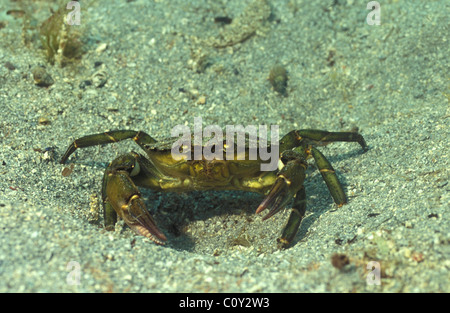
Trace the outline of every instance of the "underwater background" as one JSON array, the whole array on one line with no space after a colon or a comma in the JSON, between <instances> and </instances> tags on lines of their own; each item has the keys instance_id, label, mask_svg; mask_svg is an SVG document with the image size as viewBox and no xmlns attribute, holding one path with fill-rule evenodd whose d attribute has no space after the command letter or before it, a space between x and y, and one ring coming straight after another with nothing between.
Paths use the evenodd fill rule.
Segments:
<instances>
[{"instance_id":1,"label":"underwater background","mask_svg":"<svg viewBox=\"0 0 450 313\"><path fill-rule=\"evenodd\" d=\"M445 292L450 292L449 147L449 1L379 1L380 7L367 7L368 1L344 0L325 1L279 0L143 0L81 1L67 9L65 1L0 1L0 277L0 292ZM65 166L58 162L73 139L114 129L143 130L156 139L170 137L171 128L179 124L193 127L194 117L201 117L205 125L278 125L281 136L295 129L323 129L331 131L360 131L370 148L364 154L356 143L335 143L318 148L332 163L348 197L348 204L337 208L318 170L311 163L306 178L307 212L291 248L279 251L275 243L290 211L285 210L264 222L254 213L263 196L244 192L158 193L142 189L145 202L170 241L163 247L135 234L120 221L114 232L104 231L100 192L103 173L108 163L121 154L140 149L132 141L77 150ZM375 276L379 285L367 281Z\"/></svg>"}]
</instances>

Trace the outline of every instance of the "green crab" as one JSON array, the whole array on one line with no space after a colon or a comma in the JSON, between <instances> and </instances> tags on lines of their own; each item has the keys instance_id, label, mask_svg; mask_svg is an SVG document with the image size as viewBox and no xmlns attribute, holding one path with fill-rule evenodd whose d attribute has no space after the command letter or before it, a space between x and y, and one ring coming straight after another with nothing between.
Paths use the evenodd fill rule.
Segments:
<instances>
[{"instance_id":1,"label":"green crab","mask_svg":"<svg viewBox=\"0 0 450 313\"><path fill-rule=\"evenodd\" d=\"M277 241L279 248L285 248L289 246L296 234L306 210L306 193L303 185L308 164L306 160L313 158L336 204L340 207L347 202L343 189L331 164L315 146L337 141L356 142L366 151L367 145L362 135L356 132L330 132L322 130L306 129L289 131L278 143L279 152L278 168L273 171L262 171L260 167L261 159L251 160L247 157L243 160L237 156L237 149L234 149L234 158L217 160L189 160L185 158L174 158L171 149L174 139L158 142L143 131L119 130L86 136L76 140L70 145L61 160L62 165L76 149L116 142L128 139L134 140L145 152L147 156L133 152L118 157L109 164L104 174L102 186L102 194L105 226L107 230L113 230L118 216L135 232L150 239L158 244L163 244L167 239L163 232L159 229L146 207L137 186L148 188L157 191L229 190L242 190L264 194L265 198L257 208L256 214L268 208L269 212L263 217L264 221L289 205L292 211ZM223 141L223 154L230 147ZM249 155L249 149L245 148L245 156ZM190 151L194 151L196 146L192 145Z\"/></svg>"}]
</instances>

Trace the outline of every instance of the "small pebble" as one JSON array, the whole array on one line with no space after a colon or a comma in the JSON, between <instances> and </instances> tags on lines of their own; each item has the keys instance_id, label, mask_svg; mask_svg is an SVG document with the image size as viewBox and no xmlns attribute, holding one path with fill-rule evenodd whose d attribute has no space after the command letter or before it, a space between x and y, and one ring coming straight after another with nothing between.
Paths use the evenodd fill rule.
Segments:
<instances>
[{"instance_id":1,"label":"small pebble","mask_svg":"<svg viewBox=\"0 0 450 313\"><path fill-rule=\"evenodd\" d=\"M204 96L200 96L197 102L197 104L202 104L202 105L206 103L206 97Z\"/></svg>"},{"instance_id":2,"label":"small pebble","mask_svg":"<svg viewBox=\"0 0 450 313\"><path fill-rule=\"evenodd\" d=\"M39 66L36 66L32 68L31 72L33 76L34 81L37 86L44 87L48 87L54 83L54 81L50 75L48 74L44 68Z\"/></svg>"},{"instance_id":3,"label":"small pebble","mask_svg":"<svg viewBox=\"0 0 450 313\"><path fill-rule=\"evenodd\" d=\"M272 68L269 75L269 80L275 91L279 93L284 96L288 96L286 91L288 78L286 69L284 67L277 65Z\"/></svg>"},{"instance_id":4,"label":"small pebble","mask_svg":"<svg viewBox=\"0 0 450 313\"><path fill-rule=\"evenodd\" d=\"M108 46L107 43L103 43L101 44L97 47L95 51L99 54L103 52L107 49Z\"/></svg>"}]
</instances>

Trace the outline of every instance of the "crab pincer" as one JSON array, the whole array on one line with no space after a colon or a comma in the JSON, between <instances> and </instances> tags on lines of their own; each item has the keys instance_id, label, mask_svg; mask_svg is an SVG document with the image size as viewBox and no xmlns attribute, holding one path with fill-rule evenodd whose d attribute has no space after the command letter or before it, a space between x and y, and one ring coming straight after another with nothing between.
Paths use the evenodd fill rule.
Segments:
<instances>
[{"instance_id":1,"label":"crab pincer","mask_svg":"<svg viewBox=\"0 0 450 313\"><path fill-rule=\"evenodd\" d=\"M158 244L163 244L167 239L165 235L160 231L145 205L138 189L134 183L130 174L137 175L136 166L131 168L127 171L125 163L119 164L112 162L105 173L103 195L103 199L105 210L105 219L107 226L114 227L116 217L110 222L111 218L107 215L116 214L125 221L126 224L137 234L148 238Z\"/></svg>"},{"instance_id":2,"label":"crab pincer","mask_svg":"<svg viewBox=\"0 0 450 313\"><path fill-rule=\"evenodd\" d=\"M266 220L278 212L288 204L296 195L298 191L302 188L305 177L305 170L308 166L304 157L301 153L292 150L288 150L281 155L280 162L280 168L276 180L269 193L256 210L256 215L268 207L270 212L262 219Z\"/></svg>"}]
</instances>

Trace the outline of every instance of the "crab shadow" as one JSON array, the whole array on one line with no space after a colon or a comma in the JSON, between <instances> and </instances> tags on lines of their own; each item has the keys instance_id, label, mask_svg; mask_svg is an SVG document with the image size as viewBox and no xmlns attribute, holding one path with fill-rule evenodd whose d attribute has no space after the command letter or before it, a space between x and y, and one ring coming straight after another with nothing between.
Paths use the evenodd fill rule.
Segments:
<instances>
[{"instance_id":1,"label":"crab shadow","mask_svg":"<svg viewBox=\"0 0 450 313\"><path fill-rule=\"evenodd\" d=\"M179 250L183 250L191 252L202 250L212 252L218 247L233 245L233 238L238 237L244 222L253 222L255 210L264 197L259 194L241 191L194 191L182 193L169 192L162 193L145 190L143 194L146 199L146 204L161 230L165 233L168 239L166 246ZM209 248L200 248L200 246L209 246Z\"/></svg>"}]
</instances>

